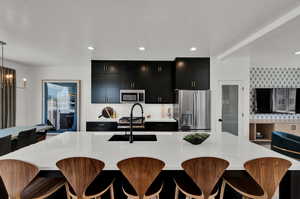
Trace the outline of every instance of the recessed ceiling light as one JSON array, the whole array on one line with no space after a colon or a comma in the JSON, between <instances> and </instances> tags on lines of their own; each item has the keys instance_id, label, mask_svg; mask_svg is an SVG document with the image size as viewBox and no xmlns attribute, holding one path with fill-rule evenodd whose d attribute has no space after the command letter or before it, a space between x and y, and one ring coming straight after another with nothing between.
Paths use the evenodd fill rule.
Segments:
<instances>
[{"instance_id":1,"label":"recessed ceiling light","mask_svg":"<svg viewBox=\"0 0 300 199\"><path fill-rule=\"evenodd\" d=\"M295 55L300 55L300 51L296 51L298 52L295 52Z\"/></svg>"},{"instance_id":2,"label":"recessed ceiling light","mask_svg":"<svg viewBox=\"0 0 300 199\"><path fill-rule=\"evenodd\" d=\"M195 47L191 47L190 50L192 52L197 51L197 48Z\"/></svg>"},{"instance_id":3,"label":"recessed ceiling light","mask_svg":"<svg viewBox=\"0 0 300 199\"><path fill-rule=\"evenodd\" d=\"M89 50L93 51L94 49L95 51L95 48L91 46L89 46L88 49Z\"/></svg>"},{"instance_id":4,"label":"recessed ceiling light","mask_svg":"<svg viewBox=\"0 0 300 199\"><path fill-rule=\"evenodd\" d=\"M141 46L138 48L140 51L145 51L146 50L145 47Z\"/></svg>"}]
</instances>

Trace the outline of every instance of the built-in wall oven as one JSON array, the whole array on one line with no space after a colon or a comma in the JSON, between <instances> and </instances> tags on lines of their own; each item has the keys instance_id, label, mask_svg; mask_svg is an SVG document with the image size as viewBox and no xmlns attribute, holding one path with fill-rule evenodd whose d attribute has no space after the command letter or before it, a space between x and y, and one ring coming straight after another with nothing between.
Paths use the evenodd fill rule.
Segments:
<instances>
[{"instance_id":1,"label":"built-in wall oven","mask_svg":"<svg viewBox=\"0 0 300 199\"><path fill-rule=\"evenodd\" d=\"M144 103L145 101L145 90L120 90L120 102L123 103L137 103L135 102Z\"/></svg>"}]
</instances>

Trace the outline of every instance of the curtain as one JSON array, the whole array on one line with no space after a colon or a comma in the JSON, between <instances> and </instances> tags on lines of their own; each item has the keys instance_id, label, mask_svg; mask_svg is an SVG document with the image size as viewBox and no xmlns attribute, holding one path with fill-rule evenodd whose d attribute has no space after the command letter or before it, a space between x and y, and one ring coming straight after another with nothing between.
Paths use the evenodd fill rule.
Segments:
<instances>
[{"instance_id":1,"label":"curtain","mask_svg":"<svg viewBox=\"0 0 300 199\"><path fill-rule=\"evenodd\" d=\"M8 68L4 67L0 68L0 118L0 129L5 128L11 127L15 126L16 116L16 71Z\"/></svg>"}]
</instances>

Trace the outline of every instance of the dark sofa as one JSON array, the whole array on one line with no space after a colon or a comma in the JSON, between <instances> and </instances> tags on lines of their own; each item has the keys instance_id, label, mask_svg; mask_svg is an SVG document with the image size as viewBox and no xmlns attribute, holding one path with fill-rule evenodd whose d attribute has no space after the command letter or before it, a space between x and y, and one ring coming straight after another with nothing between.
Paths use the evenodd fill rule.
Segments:
<instances>
[{"instance_id":1,"label":"dark sofa","mask_svg":"<svg viewBox=\"0 0 300 199\"><path fill-rule=\"evenodd\" d=\"M300 159L300 136L297 136L292 134L281 132L273 132L272 135L271 149L282 154L295 158Z\"/></svg>"}]
</instances>

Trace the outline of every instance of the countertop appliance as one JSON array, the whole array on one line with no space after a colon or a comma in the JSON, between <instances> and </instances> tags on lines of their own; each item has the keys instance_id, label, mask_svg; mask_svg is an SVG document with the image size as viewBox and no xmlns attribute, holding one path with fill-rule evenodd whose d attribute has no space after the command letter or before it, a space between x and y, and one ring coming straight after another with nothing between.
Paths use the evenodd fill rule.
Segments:
<instances>
[{"instance_id":1,"label":"countertop appliance","mask_svg":"<svg viewBox=\"0 0 300 199\"><path fill-rule=\"evenodd\" d=\"M145 101L145 90L120 90L120 102L123 103L144 103Z\"/></svg>"},{"instance_id":2,"label":"countertop appliance","mask_svg":"<svg viewBox=\"0 0 300 199\"><path fill-rule=\"evenodd\" d=\"M178 121L179 130L211 130L211 111L210 94L210 90L176 90L176 104L174 104L174 116Z\"/></svg>"}]
</instances>

